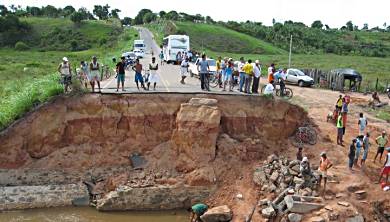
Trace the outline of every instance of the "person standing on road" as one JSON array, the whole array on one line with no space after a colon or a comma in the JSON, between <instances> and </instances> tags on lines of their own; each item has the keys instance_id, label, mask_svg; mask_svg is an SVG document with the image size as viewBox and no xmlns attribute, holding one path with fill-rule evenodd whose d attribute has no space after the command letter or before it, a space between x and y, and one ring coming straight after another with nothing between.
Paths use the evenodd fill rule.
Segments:
<instances>
[{"instance_id":1,"label":"person standing on road","mask_svg":"<svg viewBox=\"0 0 390 222\"><path fill-rule=\"evenodd\" d=\"M245 73L245 81L244 92L248 94L251 94L251 90L250 92L252 80L253 74L253 68L252 61L250 58L246 64L245 64L243 68L242 68Z\"/></svg>"},{"instance_id":2,"label":"person standing on road","mask_svg":"<svg viewBox=\"0 0 390 222\"><path fill-rule=\"evenodd\" d=\"M152 57L152 61L149 65L150 74L148 83L147 84L147 88L149 91L150 85L150 83L153 83L153 90L156 90L156 87L157 83L159 80L157 72L159 67L158 68L158 63L156 62L156 58L154 57Z\"/></svg>"},{"instance_id":3,"label":"person standing on road","mask_svg":"<svg viewBox=\"0 0 390 222\"><path fill-rule=\"evenodd\" d=\"M142 69L143 71L142 63L141 65L139 59L136 59L136 63L132 68L134 72L135 70L135 82L138 90L139 90L139 86L138 82L140 82L142 88L146 90L145 85L144 87L144 82L142 74Z\"/></svg>"},{"instance_id":4,"label":"person standing on road","mask_svg":"<svg viewBox=\"0 0 390 222\"><path fill-rule=\"evenodd\" d=\"M88 71L89 71L88 69L88 65L85 61L81 61L80 66L80 77L84 83L84 86L87 90L88 86L88 82L91 80L89 80Z\"/></svg>"},{"instance_id":5,"label":"person standing on road","mask_svg":"<svg viewBox=\"0 0 390 222\"><path fill-rule=\"evenodd\" d=\"M275 65L273 62L270 66L269 68L268 66L268 82L271 83L269 82L274 81L274 76L273 76L276 70L275 69Z\"/></svg>"},{"instance_id":6,"label":"person standing on road","mask_svg":"<svg viewBox=\"0 0 390 222\"><path fill-rule=\"evenodd\" d=\"M58 69L59 74L60 72L61 77L61 81L64 86L64 92L66 93L68 92L68 88L71 83L71 66L69 62L67 57L63 57L62 61L63 62L59 64Z\"/></svg>"},{"instance_id":7,"label":"person standing on road","mask_svg":"<svg viewBox=\"0 0 390 222\"><path fill-rule=\"evenodd\" d=\"M117 93L119 90L120 82L122 86L122 91L125 91L124 87L125 77L125 69L126 63L124 55L122 58L121 56L121 61L116 64L117 82L117 91L116 89Z\"/></svg>"},{"instance_id":8,"label":"person standing on road","mask_svg":"<svg viewBox=\"0 0 390 222\"><path fill-rule=\"evenodd\" d=\"M327 158L327 154L324 152L322 152L320 156L321 156L320 161L319 168L319 181L318 185L321 186L321 182L323 178L324 182L324 186L323 193L324 195L326 190L327 177L327 173L328 169L329 169L333 166L329 159Z\"/></svg>"},{"instance_id":9,"label":"person standing on road","mask_svg":"<svg viewBox=\"0 0 390 222\"><path fill-rule=\"evenodd\" d=\"M97 83L99 90L99 92L101 92L100 83L100 65L97 61L97 57L95 56L92 57L92 61L89 65L90 73L90 83L92 88L92 92L96 91L95 90L95 82Z\"/></svg>"},{"instance_id":10,"label":"person standing on road","mask_svg":"<svg viewBox=\"0 0 390 222\"><path fill-rule=\"evenodd\" d=\"M243 91L243 87L245 82L245 74L246 76L244 69L243 71L244 64L245 66L245 61L243 57L242 58L241 56L240 61L238 64L239 80L239 91L241 92Z\"/></svg>"},{"instance_id":11,"label":"person standing on road","mask_svg":"<svg viewBox=\"0 0 390 222\"><path fill-rule=\"evenodd\" d=\"M344 146L343 143L343 118L341 114L341 112L339 112L338 115L336 122L337 134L337 144L343 146Z\"/></svg>"},{"instance_id":12,"label":"person standing on road","mask_svg":"<svg viewBox=\"0 0 390 222\"><path fill-rule=\"evenodd\" d=\"M232 90L233 82L233 74L234 68L233 59L229 59L226 65L225 71L222 78L223 84L223 91L227 90L226 89L226 85L229 84L229 90L230 92L234 90Z\"/></svg>"},{"instance_id":13,"label":"person standing on road","mask_svg":"<svg viewBox=\"0 0 390 222\"><path fill-rule=\"evenodd\" d=\"M179 51L176 56L176 60L177 64L179 64L180 65L182 61L182 53L183 52Z\"/></svg>"},{"instance_id":14,"label":"person standing on road","mask_svg":"<svg viewBox=\"0 0 390 222\"><path fill-rule=\"evenodd\" d=\"M363 166L364 165L368 155L370 145L371 145L369 140L370 136L370 133L367 133L365 137L364 135L363 142L363 156L361 160L361 166Z\"/></svg>"},{"instance_id":15,"label":"person standing on road","mask_svg":"<svg viewBox=\"0 0 390 222\"><path fill-rule=\"evenodd\" d=\"M181 79L180 83L183 84L185 84L185 81L184 81L188 74L188 69L189 65L188 58L186 58L186 59L182 61L180 69Z\"/></svg>"},{"instance_id":16,"label":"person standing on road","mask_svg":"<svg viewBox=\"0 0 390 222\"><path fill-rule=\"evenodd\" d=\"M363 140L364 136L361 136L361 135L357 137L356 144L356 151L354 161L354 165L358 166L358 162L360 155L361 150L363 146Z\"/></svg>"},{"instance_id":17,"label":"person standing on road","mask_svg":"<svg viewBox=\"0 0 390 222\"><path fill-rule=\"evenodd\" d=\"M252 89L252 93L258 93L259 83L260 82L261 70L260 61L258 60L256 60L254 66L253 64L253 69L254 75Z\"/></svg>"},{"instance_id":18,"label":"person standing on road","mask_svg":"<svg viewBox=\"0 0 390 222\"><path fill-rule=\"evenodd\" d=\"M208 62L206 59L206 55L204 53L202 56L202 60L199 61L197 65L197 69L199 74L200 74L201 85L201 89L204 90L210 91L209 86L209 77L208 77L210 70Z\"/></svg>"},{"instance_id":19,"label":"person standing on road","mask_svg":"<svg viewBox=\"0 0 390 222\"><path fill-rule=\"evenodd\" d=\"M376 138L376 142L378 146L377 152L375 157L374 160L374 164L376 160L378 155L380 155L379 163L380 161L381 163L381 160L386 144L387 146L388 140L386 135L386 131L383 131L381 136L380 136Z\"/></svg>"},{"instance_id":20,"label":"person standing on road","mask_svg":"<svg viewBox=\"0 0 390 222\"><path fill-rule=\"evenodd\" d=\"M162 49L159 55L161 67L164 63L163 64L164 61L164 55Z\"/></svg>"},{"instance_id":21,"label":"person standing on road","mask_svg":"<svg viewBox=\"0 0 390 222\"><path fill-rule=\"evenodd\" d=\"M359 116L358 124L359 130L359 136L362 135L364 136L366 127L367 127L368 123L367 119L364 117L363 113L360 113Z\"/></svg>"}]
</instances>

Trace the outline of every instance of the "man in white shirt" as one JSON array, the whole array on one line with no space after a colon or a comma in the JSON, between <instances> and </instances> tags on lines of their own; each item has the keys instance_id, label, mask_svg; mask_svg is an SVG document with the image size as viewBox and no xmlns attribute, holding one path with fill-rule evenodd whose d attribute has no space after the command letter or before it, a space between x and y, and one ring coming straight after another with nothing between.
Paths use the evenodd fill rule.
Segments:
<instances>
[{"instance_id":1,"label":"man in white shirt","mask_svg":"<svg viewBox=\"0 0 390 222\"><path fill-rule=\"evenodd\" d=\"M274 81L272 80L271 82L267 84L265 88L263 93L265 94L263 95L271 95L273 98L274 93L274 89L275 89L273 85Z\"/></svg>"},{"instance_id":2,"label":"man in white shirt","mask_svg":"<svg viewBox=\"0 0 390 222\"><path fill-rule=\"evenodd\" d=\"M253 82L252 89L252 93L258 93L259 84L260 80L261 72L261 68L259 60L256 60L254 65L253 66L254 77Z\"/></svg>"},{"instance_id":3,"label":"man in white shirt","mask_svg":"<svg viewBox=\"0 0 390 222\"><path fill-rule=\"evenodd\" d=\"M242 58L241 56L240 61L238 65L239 79L239 90L241 93L245 82L245 75L246 75L242 68L244 67L245 63L245 61L243 57Z\"/></svg>"}]
</instances>

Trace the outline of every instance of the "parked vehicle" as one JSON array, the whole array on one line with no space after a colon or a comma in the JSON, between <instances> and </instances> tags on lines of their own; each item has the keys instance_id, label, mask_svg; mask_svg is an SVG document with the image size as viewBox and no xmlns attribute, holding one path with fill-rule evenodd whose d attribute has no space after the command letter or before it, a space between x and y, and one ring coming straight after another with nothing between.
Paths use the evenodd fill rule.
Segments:
<instances>
[{"instance_id":1,"label":"parked vehicle","mask_svg":"<svg viewBox=\"0 0 390 222\"><path fill-rule=\"evenodd\" d=\"M144 41L145 40L134 40L133 50L135 51L137 50L145 52L146 47Z\"/></svg>"},{"instance_id":2,"label":"parked vehicle","mask_svg":"<svg viewBox=\"0 0 390 222\"><path fill-rule=\"evenodd\" d=\"M298 84L300 87L307 86L312 86L314 83L314 79L304 74L301 70L297 69L287 69L286 76L286 83L294 84Z\"/></svg>"},{"instance_id":3,"label":"parked vehicle","mask_svg":"<svg viewBox=\"0 0 390 222\"><path fill-rule=\"evenodd\" d=\"M133 52L136 56L138 58L144 58L145 54L145 52L141 50L134 50Z\"/></svg>"},{"instance_id":4,"label":"parked vehicle","mask_svg":"<svg viewBox=\"0 0 390 222\"><path fill-rule=\"evenodd\" d=\"M163 50L164 60L168 63L177 61L177 56L178 52L185 52L190 50L190 43L189 36L185 35L169 35L163 39Z\"/></svg>"},{"instance_id":5,"label":"parked vehicle","mask_svg":"<svg viewBox=\"0 0 390 222\"><path fill-rule=\"evenodd\" d=\"M198 58L194 63L189 63L189 72L191 77L195 76L199 76L199 73L197 67L198 64L201 59L202 58ZM216 66L216 61L213 59L206 59L209 65L210 71L209 75L210 74L216 74L217 67Z\"/></svg>"}]
</instances>

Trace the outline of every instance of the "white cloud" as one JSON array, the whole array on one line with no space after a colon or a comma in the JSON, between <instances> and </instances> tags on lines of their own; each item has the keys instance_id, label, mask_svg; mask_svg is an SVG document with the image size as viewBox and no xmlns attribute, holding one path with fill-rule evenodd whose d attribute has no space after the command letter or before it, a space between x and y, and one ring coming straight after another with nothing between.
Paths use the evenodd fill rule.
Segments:
<instances>
[{"instance_id":1,"label":"white cloud","mask_svg":"<svg viewBox=\"0 0 390 222\"><path fill-rule=\"evenodd\" d=\"M172 10L194 14L198 13L211 16L215 20L221 20L225 21L229 20L244 21L249 20L262 22L270 26L273 18L281 22L288 20L299 21L310 25L313 21L318 19L332 27L340 27L350 20L354 23L362 27L364 23L368 23L370 27L381 26L386 22L390 25L390 14L388 11L390 4L390 0L288 0L241 0L237 1L225 0L198 0L194 1L182 0L142 0L136 1L132 0L128 1L109 0L103 1L91 0L87 1L73 0L2 0L0 3L8 6L12 4L25 6L29 5L40 6L50 4L59 7L63 7L67 5L71 5L76 8L85 7L92 10L94 4L108 4L113 8L119 8L122 12L120 13L121 17L127 16L134 17L141 8L148 8L156 12L163 10L167 11Z\"/></svg>"}]
</instances>

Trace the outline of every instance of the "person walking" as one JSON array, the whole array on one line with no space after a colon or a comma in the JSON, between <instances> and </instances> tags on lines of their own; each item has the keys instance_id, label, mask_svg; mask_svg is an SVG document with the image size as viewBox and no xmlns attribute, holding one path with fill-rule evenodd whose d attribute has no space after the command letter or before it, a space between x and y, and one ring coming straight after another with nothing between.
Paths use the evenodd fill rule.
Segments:
<instances>
[{"instance_id":1,"label":"person walking","mask_svg":"<svg viewBox=\"0 0 390 222\"><path fill-rule=\"evenodd\" d=\"M337 144L343 146L344 146L343 143L343 115L342 117L341 112L339 112L338 115L336 122L337 134Z\"/></svg>"},{"instance_id":2,"label":"person walking","mask_svg":"<svg viewBox=\"0 0 390 222\"><path fill-rule=\"evenodd\" d=\"M244 92L248 94L251 94L251 86L253 74L253 68L252 61L250 58L246 64L245 64L243 68L242 68L245 73L245 79Z\"/></svg>"},{"instance_id":3,"label":"person walking","mask_svg":"<svg viewBox=\"0 0 390 222\"><path fill-rule=\"evenodd\" d=\"M361 135L357 137L356 142L356 149L354 161L354 165L358 167L358 162L360 155L361 150L363 146L363 140L364 136L361 136Z\"/></svg>"},{"instance_id":4,"label":"person walking","mask_svg":"<svg viewBox=\"0 0 390 222\"><path fill-rule=\"evenodd\" d=\"M149 65L150 74L148 83L147 84L147 89L149 90L151 82L152 84L153 82L153 90L156 90L156 86L159 80L158 73L157 75L158 68L159 70L158 64L155 57L152 57L152 61Z\"/></svg>"},{"instance_id":5,"label":"person walking","mask_svg":"<svg viewBox=\"0 0 390 222\"><path fill-rule=\"evenodd\" d=\"M122 91L125 91L124 87L125 77L125 71L126 63L125 59L126 59L123 55L121 58L121 61L116 64L117 82L117 88L116 90L118 93L120 84L121 82L122 87Z\"/></svg>"},{"instance_id":6,"label":"person walking","mask_svg":"<svg viewBox=\"0 0 390 222\"><path fill-rule=\"evenodd\" d=\"M359 135L363 135L364 137L366 126L367 128L368 123L367 119L364 117L363 113L360 113L359 116L358 124L359 130Z\"/></svg>"},{"instance_id":7,"label":"person walking","mask_svg":"<svg viewBox=\"0 0 390 222\"><path fill-rule=\"evenodd\" d=\"M254 65L253 67L253 71L254 75L253 78L252 93L258 93L259 84L260 80L261 72L261 68L260 61L258 60L256 60Z\"/></svg>"},{"instance_id":8,"label":"person walking","mask_svg":"<svg viewBox=\"0 0 390 222\"><path fill-rule=\"evenodd\" d=\"M180 69L181 79L180 83L183 84L185 84L185 81L184 81L188 74L188 70L189 64L188 58L186 58L186 59L182 61Z\"/></svg>"},{"instance_id":9,"label":"person walking","mask_svg":"<svg viewBox=\"0 0 390 222\"><path fill-rule=\"evenodd\" d=\"M243 57L242 58L241 56L240 61L238 64L239 80L239 92L242 92L244 86L246 73L245 72L243 69L243 68L245 65L245 61Z\"/></svg>"},{"instance_id":10,"label":"person walking","mask_svg":"<svg viewBox=\"0 0 390 222\"><path fill-rule=\"evenodd\" d=\"M390 173L390 148L387 148L386 150L387 152L386 159L384 163L383 168L382 170L379 178L378 183L380 183L383 176L386 175L385 184L389 183L388 182L388 178Z\"/></svg>"},{"instance_id":11,"label":"person walking","mask_svg":"<svg viewBox=\"0 0 390 222\"><path fill-rule=\"evenodd\" d=\"M234 90L232 90L233 84L233 74L234 68L233 59L229 59L227 63L226 68L224 74L222 78L223 84L223 91L227 90L226 89L226 85L229 84L229 90L230 92Z\"/></svg>"},{"instance_id":12,"label":"person walking","mask_svg":"<svg viewBox=\"0 0 390 222\"><path fill-rule=\"evenodd\" d=\"M164 63L164 54L162 50L161 51L159 55L160 63L162 67Z\"/></svg>"},{"instance_id":13,"label":"person walking","mask_svg":"<svg viewBox=\"0 0 390 222\"><path fill-rule=\"evenodd\" d=\"M378 146L377 152L375 157L374 159L374 163L376 160L378 155L380 155L379 162L381 162L381 160L386 144L387 146L388 141L386 133L386 131L383 131L381 135L382 136L377 137L375 141Z\"/></svg>"},{"instance_id":14,"label":"person walking","mask_svg":"<svg viewBox=\"0 0 390 222\"><path fill-rule=\"evenodd\" d=\"M138 91L139 89L140 91L138 82L140 82L142 88L146 90L144 83L143 77L142 74L143 67L141 63L140 65L139 59L136 59L136 63L132 68L133 71L135 71L135 81Z\"/></svg>"},{"instance_id":15,"label":"person walking","mask_svg":"<svg viewBox=\"0 0 390 222\"><path fill-rule=\"evenodd\" d=\"M71 77L72 73L71 70L71 66L69 62L67 57L63 57L62 61L63 62L59 64L58 68L58 72L59 72L61 77L61 81L64 86L64 92L67 93L68 91L68 89L71 83Z\"/></svg>"},{"instance_id":16,"label":"person walking","mask_svg":"<svg viewBox=\"0 0 390 222\"><path fill-rule=\"evenodd\" d=\"M370 137L370 133L368 133L364 136L363 141L363 155L361 161L361 166L363 166L364 165L368 155L370 144L371 146L369 139Z\"/></svg>"},{"instance_id":17,"label":"person walking","mask_svg":"<svg viewBox=\"0 0 390 222\"><path fill-rule=\"evenodd\" d=\"M350 146L349 152L348 154L349 162L348 164L350 171L353 171L353 167L355 158L356 151L355 142L356 144L356 139L354 139L353 138L352 143Z\"/></svg>"},{"instance_id":18,"label":"person walking","mask_svg":"<svg viewBox=\"0 0 390 222\"><path fill-rule=\"evenodd\" d=\"M324 195L326 190L327 176L327 172L333 165L327 157L327 154L324 152L322 152L320 156L321 156L320 160L319 171L319 181L318 185L321 186L321 182L323 178L324 181L324 186L323 193Z\"/></svg>"},{"instance_id":19,"label":"person walking","mask_svg":"<svg viewBox=\"0 0 390 222\"><path fill-rule=\"evenodd\" d=\"M97 61L97 57L95 56L92 57L92 61L89 65L90 75L90 83L92 88L92 92L95 92L95 83L97 83L99 90L99 92L101 92L100 83L100 65Z\"/></svg>"},{"instance_id":20,"label":"person walking","mask_svg":"<svg viewBox=\"0 0 390 222\"><path fill-rule=\"evenodd\" d=\"M210 69L207 59L206 61L206 56L204 53L202 56L202 59L198 62L197 67L198 73L200 73L201 87L202 90L210 91L209 86L209 75Z\"/></svg>"}]
</instances>

